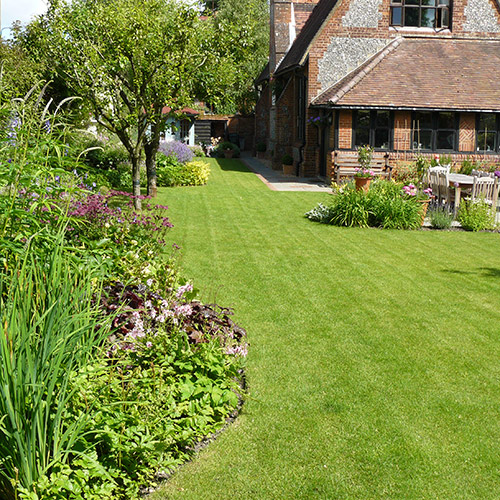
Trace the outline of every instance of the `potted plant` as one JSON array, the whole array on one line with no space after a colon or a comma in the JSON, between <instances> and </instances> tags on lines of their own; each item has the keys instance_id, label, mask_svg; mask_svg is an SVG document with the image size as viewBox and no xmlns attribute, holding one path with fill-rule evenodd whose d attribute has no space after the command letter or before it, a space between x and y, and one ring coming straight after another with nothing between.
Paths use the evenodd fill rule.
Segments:
<instances>
[{"instance_id":1,"label":"potted plant","mask_svg":"<svg viewBox=\"0 0 500 500\"><path fill-rule=\"evenodd\" d=\"M239 147L234 144L228 141L220 143L217 147L215 151L219 154L217 155L223 155L227 159L233 158L234 155L234 157L238 157L240 152Z\"/></svg>"},{"instance_id":2,"label":"potted plant","mask_svg":"<svg viewBox=\"0 0 500 500\"><path fill-rule=\"evenodd\" d=\"M285 154L282 158L282 163L283 171L284 175L293 175L295 174L295 170L293 164L293 158L290 154Z\"/></svg>"},{"instance_id":3,"label":"potted plant","mask_svg":"<svg viewBox=\"0 0 500 500\"><path fill-rule=\"evenodd\" d=\"M374 176L374 172L370 168L373 152L373 148L367 145L358 147L358 162L360 166L356 171L354 175L356 187L356 190L361 190L368 191L371 180Z\"/></svg>"},{"instance_id":4,"label":"potted plant","mask_svg":"<svg viewBox=\"0 0 500 500\"><path fill-rule=\"evenodd\" d=\"M266 146L265 142L260 142L256 144L257 158L262 158L265 156Z\"/></svg>"}]
</instances>

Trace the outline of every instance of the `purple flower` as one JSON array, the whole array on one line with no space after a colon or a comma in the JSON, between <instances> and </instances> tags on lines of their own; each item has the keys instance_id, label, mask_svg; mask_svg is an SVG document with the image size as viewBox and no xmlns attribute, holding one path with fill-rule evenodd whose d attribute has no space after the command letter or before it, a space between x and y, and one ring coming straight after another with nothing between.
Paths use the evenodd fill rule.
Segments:
<instances>
[{"instance_id":1,"label":"purple flower","mask_svg":"<svg viewBox=\"0 0 500 500\"><path fill-rule=\"evenodd\" d=\"M186 163L192 160L194 155L193 153L187 145L181 142L177 141L171 141L160 144L159 151L163 154L168 157L172 157L176 158L179 163Z\"/></svg>"},{"instance_id":2,"label":"purple flower","mask_svg":"<svg viewBox=\"0 0 500 500\"><path fill-rule=\"evenodd\" d=\"M496 170L494 173L494 174L496 177L500 177L500 170Z\"/></svg>"}]
</instances>

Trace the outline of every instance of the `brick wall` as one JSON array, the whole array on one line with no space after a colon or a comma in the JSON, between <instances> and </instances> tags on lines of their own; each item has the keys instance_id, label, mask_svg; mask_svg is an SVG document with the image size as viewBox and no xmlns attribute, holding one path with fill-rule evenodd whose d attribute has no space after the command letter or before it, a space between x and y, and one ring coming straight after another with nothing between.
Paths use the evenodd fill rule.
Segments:
<instances>
[{"instance_id":1,"label":"brick wall","mask_svg":"<svg viewBox=\"0 0 500 500\"><path fill-rule=\"evenodd\" d=\"M266 143L269 136L269 116L271 104L271 98L270 89L267 85L263 90L261 95L256 104L255 111L255 121L254 142L253 147L255 147L257 143L262 142Z\"/></svg>"},{"instance_id":2,"label":"brick wall","mask_svg":"<svg viewBox=\"0 0 500 500\"><path fill-rule=\"evenodd\" d=\"M476 122L476 117L475 113L460 113L459 138L459 151L474 151L476 146L476 134L475 130Z\"/></svg>"},{"instance_id":3,"label":"brick wall","mask_svg":"<svg viewBox=\"0 0 500 500\"><path fill-rule=\"evenodd\" d=\"M394 118L394 151L403 151L411 149L411 111L396 111Z\"/></svg>"},{"instance_id":4,"label":"brick wall","mask_svg":"<svg viewBox=\"0 0 500 500\"><path fill-rule=\"evenodd\" d=\"M273 156L273 168L278 170L282 168L282 159L283 155L288 154L292 155L292 149L294 140L296 136L295 127L295 78L291 77L288 81L276 105L276 141L275 150Z\"/></svg>"},{"instance_id":5,"label":"brick wall","mask_svg":"<svg viewBox=\"0 0 500 500\"><path fill-rule=\"evenodd\" d=\"M405 35L445 36L454 37L467 37L474 38L480 36L500 39L500 33L491 32L483 33L464 31L465 16L464 10L470 0L454 0L452 12L452 30L442 30L436 31L424 28L412 30L408 28L398 29L390 27L390 0L382 0L379 10L380 19L376 28L345 27L342 23L342 18L348 13L352 0L338 1L329 16L327 23L312 44L309 53L309 71L311 76L309 82L309 103L321 93L321 86L318 80L318 63L324 56L331 41L332 37L387 39L387 43L391 39L401 35L401 32ZM483 0L490 3L500 23L500 9L494 0Z\"/></svg>"},{"instance_id":6,"label":"brick wall","mask_svg":"<svg viewBox=\"0 0 500 500\"><path fill-rule=\"evenodd\" d=\"M341 110L339 116L338 144L340 149L350 149L352 146L352 112L347 110Z\"/></svg>"}]
</instances>

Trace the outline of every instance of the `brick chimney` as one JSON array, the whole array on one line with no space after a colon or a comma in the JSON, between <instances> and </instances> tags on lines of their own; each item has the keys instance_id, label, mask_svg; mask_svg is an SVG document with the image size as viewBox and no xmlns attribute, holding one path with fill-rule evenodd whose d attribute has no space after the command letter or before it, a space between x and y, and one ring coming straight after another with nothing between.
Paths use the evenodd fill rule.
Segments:
<instances>
[{"instance_id":1,"label":"brick chimney","mask_svg":"<svg viewBox=\"0 0 500 500\"><path fill-rule=\"evenodd\" d=\"M298 35L313 9L320 0L270 0L270 69L272 74L294 40L294 36Z\"/></svg>"}]
</instances>

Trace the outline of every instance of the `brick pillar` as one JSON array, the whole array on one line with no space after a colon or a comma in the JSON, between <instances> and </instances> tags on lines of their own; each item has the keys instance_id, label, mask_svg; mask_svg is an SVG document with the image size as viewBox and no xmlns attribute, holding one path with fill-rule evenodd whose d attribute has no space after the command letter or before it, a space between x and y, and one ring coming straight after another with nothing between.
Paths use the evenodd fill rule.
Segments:
<instances>
[{"instance_id":1,"label":"brick pillar","mask_svg":"<svg viewBox=\"0 0 500 500\"><path fill-rule=\"evenodd\" d=\"M459 151L473 152L476 148L476 132L475 128L476 124L476 115L473 113L460 113L459 136Z\"/></svg>"},{"instance_id":2,"label":"brick pillar","mask_svg":"<svg viewBox=\"0 0 500 500\"><path fill-rule=\"evenodd\" d=\"M348 110L341 110L339 117L339 128L338 133L339 143L338 145L339 149L352 149L352 112Z\"/></svg>"},{"instance_id":3,"label":"brick pillar","mask_svg":"<svg viewBox=\"0 0 500 500\"><path fill-rule=\"evenodd\" d=\"M411 111L396 111L394 119L394 144L393 149L396 151L404 151L411 150Z\"/></svg>"}]
</instances>

